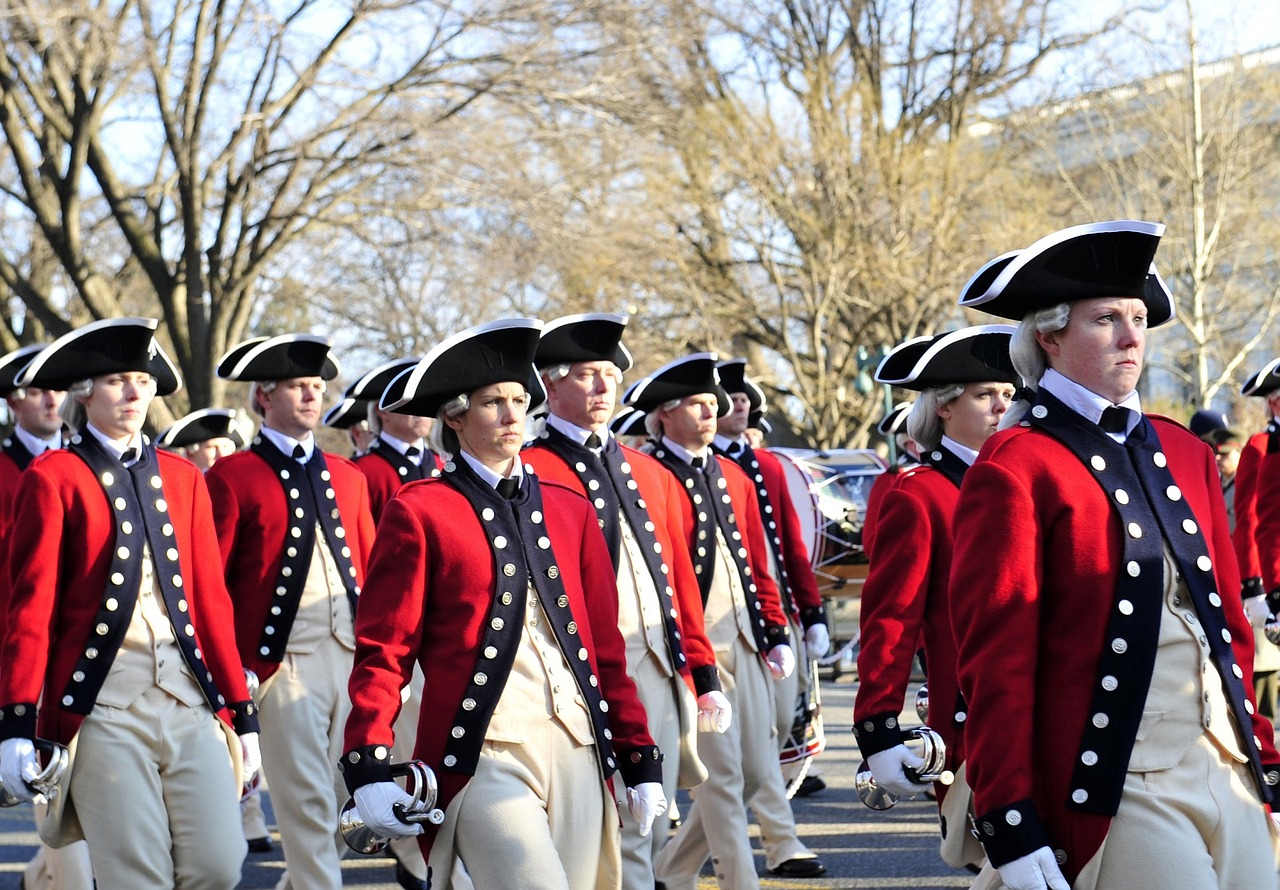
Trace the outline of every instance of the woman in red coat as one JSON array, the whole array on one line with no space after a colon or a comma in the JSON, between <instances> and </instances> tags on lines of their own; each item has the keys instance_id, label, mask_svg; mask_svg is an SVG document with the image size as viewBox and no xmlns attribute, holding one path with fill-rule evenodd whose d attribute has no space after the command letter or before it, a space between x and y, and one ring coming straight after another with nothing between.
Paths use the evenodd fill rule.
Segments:
<instances>
[{"instance_id":1,"label":"woman in red coat","mask_svg":"<svg viewBox=\"0 0 1280 890\"><path fill-rule=\"evenodd\" d=\"M1125 220L1069 228L988 264L968 285L960 303L1021 321L1011 348L1016 368L1035 394L1020 422L992 437L964 479L956 512L951 588L962 691L969 706L965 742L978 831L991 866L975 886L1002 884L1014 890L1054 890L1131 887L1276 887L1268 807L1280 773L1270 722L1257 716L1252 698L1252 633L1244 611L1217 470L1209 448L1178 423L1142 412L1137 388L1148 329L1173 317L1172 299L1151 265L1164 226Z\"/></svg>"},{"instance_id":2,"label":"woman in red coat","mask_svg":"<svg viewBox=\"0 0 1280 890\"><path fill-rule=\"evenodd\" d=\"M884 497L878 516L877 553L862 591L859 687L854 710L854 730L877 784L896 794L915 794L928 789L905 772L924 763L904 745L899 719L916 650L923 645L933 714L929 721L947 745L946 767L955 774L961 771L966 708L958 692L955 640L952 632L948 588L952 551L952 519L962 478L1010 405L1017 377L1007 352L1012 325L989 325L908 341L888 354L877 370L877 381L921 391L907 422L911 437L920 444L924 465L905 471ZM963 866L981 859L981 849L971 841L967 823L968 794L961 775L958 786L935 785L941 814L942 856L950 865Z\"/></svg>"},{"instance_id":3,"label":"woman in red coat","mask_svg":"<svg viewBox=\"0 0 1280 890\"><path fill-rule=\"evenodd\" d=\"M438 451L451 454L440 477L409 484L388 504L382 517L357 618L357 652L350 684L352 705L340 767L366 824L382 837L421 835L437 886L446 887L459 860L477 888L585 888L617 886L619 827L606 781L619 771L629 789L632 814L646 831L667 806L661 790L661 754L652 742L634 684L627 675L612 565L593 507L578 494L524 473L519 455L530 391L541 391L532 365L541 323L516 318L475 327L443 342L410 371L401 398L386 409L437 416ZM442 827L405 824L392 810L409 798L391 779L389 754L393 726L415 661L425 674L425 691L415 753L437 773L444 816Z\"/></svg>"}]
</instances>

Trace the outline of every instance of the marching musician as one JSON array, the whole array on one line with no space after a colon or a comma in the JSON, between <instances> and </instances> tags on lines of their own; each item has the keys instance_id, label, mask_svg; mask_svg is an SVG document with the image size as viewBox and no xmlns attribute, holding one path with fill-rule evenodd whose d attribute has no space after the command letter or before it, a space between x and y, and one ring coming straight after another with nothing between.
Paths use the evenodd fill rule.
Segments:
<instances>
[{"instance_id":1,"label":"marching musician","mask_svg":"<svg viewBox=\"0 0 1280 890\"><path fill-rule=\"evenodd\" d=\"M63 447L63 421L60 409L66 396L65 391L16 386L16 378L47 344L35 344L22 347L0 358L0 394L6 401L14 425L0 452L0 541L8 541L13 521L13 504L22 474L35 456ZM25 869L21 881L26 890L57 888L92 890L92 875L87 846L82 840L56 849L43 843ZM7 568L0 564L0 639L2 639L7 603ZM45 807L37 804L35 811L37 827L43 819ZM6 548L0 548L1 560Z\"/></svg>"},{"instance_id":2,"label":"marching musician","mask_svg":"<svg viewBox=\"0 0 1280 890\"><path fill-rule=\"evenodd\" d=\"M340 858L347 848L337 834L338 811L346 797L333 762L341 749L341 730L350 706L346 688L355 648L354 612L374 531L364 475L348 460L319 450L314 434L327 384L339 371L326 340L312 335L290 334L250 339L234 347L219 362L216 373L224 379L250 381L249 402L262 423L248 450L219 460L207 475L228 588L234 604L237 639L244 664L257 674L264 764L288 870L280 885L317 890L342 887Z\"/></svg>"},{"instance_id":3,"label":"marching musician","mask_svg":"<svg viewBox=\"0 0 1280 890\"><path fill-rule=\"evenodd\" d=\"M737 465L710 450L718 417L728 413L732 403L718 380L715 354L700 353L674 360L630 388L623 401L645 412L652 455L675 476L686 495L682 503L683 520L704 606L704 622L733 713L733 723L725 734L699 734L698 750L710 778L696 789L691 810L655 862L655 875L670 890L693 888L708 856L713 860L718 881L725 889L759 886L748 831L746 804L767 784L767 794L785 796L775 733L774 680L789 676L797 667L787 619L768 569L767 546L754 486ZM771 830L779 860L770 871L785 876L818 875L826 868L798 838L789 805Z\"/></svg>"},{"instance_id":4,"label":"marching musician","mask_svg":"<svg viewBox=\"0 0 1280 890\"><path fill-rule=\"evenodd\" d=\"M191 412L161 432L157 440L157 445L183 454L205 473L220 459L229 456L242 448L247 444L239 426L238 413L233 409L216 409L208 408Z\"/></svg>"},{"instance_id":5,"label":"marching musician","mask_svg":"<svg viewBox=\"0 0 1280 890\"><path fill-rule=\"evenodd\" d=\"M1260 470L1263 460L1271 448L1270 441L1280 428L1275 419L1280 412L1280 358L1272 360L1246 380L1241 389L1241 395L1264 399L1268 422L1264 430L1249 437L1240 450L1236 469L1232 511L1235 521L1232 538L1242 580L1242 600L1255 631L1255 696L1261 714L1275 718L1277 689L1277 671L1280 667L1280 649L1268 640L1262 630L1272 613L1280 612L1280 597L1269 598L1264 582L1258 543L1258 494L1261 483Z\"/></svg>"},{"instance_id":6,"label":"marching musician","mask_svg":"<svg viewBox=\"0 0 1280 890\"><path fill-rule=\"evenodd\" d=\"M647 713L649 731L660 748L670 754L663 765L663 793L673 801L683 760L686 786L700 782L707 774L696 754L696 732L727 730L732 718L729 703L721 691L715 653L703 627L702 601L682 524L682 494L673 476L653 458L620 445L608 430L623 372L631 368L632 357L621 341L627 319L619 314L592 313L558 318L543 329L535 359L548 395L549 415L538 441L522 453L522 462L543 481L556 481L591 500L607 542L617 579L619 626L626 644L628 670ZM623 889L650 890L654 886L653 859L666 839L665 832L640 833L640 826L626 814L619 788L615 790L623 815ZM698 696L695 704L686 682Z\"/></svg>"},{"instance_id":7,"label":"marching musician","mask_svg":"<svg viewBox=\"0 0 1280 890\"><path fill-rule=\"evenodd\" d=\"M38 736L70 747L72 763L41 827L41 836L55 847L82 836L88 843L98 888L132 890L141 887L232 888L238 884L245 852L238 807L240 776L254 773L258 759L257 722L232 634L231 608L217 556L209 498L202 475L186 459L156 450L141 431L151 401L181 387L177 371L154 340L155 318L121 318L95 322L65 335L38 354L17 379L17 386L69 392L65 405L73 435L67 447L38 456L22 475L14 511L39 520L13 524L8 564L11 593L0 675L0 773L8 791L27 801L36 793L26 782L39 772L34 744Z\"/></svg>"},{"instance_id":8,"label":"marching musician","mask_svg":"<svg viewBox=\"0 0 1280 890\"><path fill-rule=\"evenodd\" d=\"M1137 389L1148 331L1173 317L1172 299L1151 263L1165 226L1125 220L1069 228L989 263L967 284L960 304L1021 321L1010 346L1015 367L1034 393L1024 414L990 439L964 478L955 516L951 590L961 689L970 709L964 739L978 831L990 861L975 887L1001 882L1012 890L1142 887L1253 888L1277 886L1267 806L1280 773L1271 724L1255 713L1252 685L1253 636L1243 608L1215 461L1207 446L1175 421L1143 413Z\"/></svg>"},{"instance_id":9,"label":"marching musician","mask_svg":"<svg viewBox=\"0 0 1280 890\"><path fill-rule=\"evenodd\" d=\"M382 404L386 410L437 417L432 434L437 453L450 455L440 476L407 485L387 506L380 524L358 622L359 647L350 685L353 706L340 765L365 825L384 838L418 835L436 887L448 888L458 860L478 890L510 888L584 888L616 886L619 878L618 817L606 781L617 771L628 786L629 811L644 830L665 810L660 753L646 729L644 709L627 674L612 564L592 506L576 493L526 472L519 455L531 393L542 394L533 365L541 323L531 319L508 319L472 327L438 344L407 376L400 398ZM415 754L436 772L443 825L405 824L392 809L410 798L391 778L389 752L402 689L416 663L423 669L433 705L420 716Z\"/></svg>"},{"instance_id":10,"label":"marching musician","mask_svg":"<svg viewBox=\"0 0 1280 890\"><path fill-rule=\"evenodd\" d=\"M881 501L876 555L863 588L858 663L859 686L854 708L854 732L877 784L898 796L922 793L930 787L908 775L904 769L919 769L925 762L907 748L899 720L917 648L923 645L932 714L930 724L946 744L945 768L956 776L955 784L935 783L942 833L941 856L956 868L980 862L983 853L968 831L969 796L963 770L966 708L960 697L948 586L952 554L952 520L963 477L1011 404L1017 380L1008 352L1012 325L986 325L907 341L891 351L877 367L876 381L920 392L907 421L908 435L921 446L923 465L903 472Z\"/></svg>"},{"instance_id":11,"label":"marching musician","mask_svg":"<svg viewBox=\"0 0 1280 890\"><path fill-rule=\"evenodd\" d=\"M779 752L788 744L797 713L797 699L808 691L810 681L809 662L825 655L831 645L824 602L818 588L782 464L777 456L764 449L752 446L747 437L754 418L756 424L764 423L765 398L763 390L746 375L746 359L736 358L719 362L717 368L722 385L733 403L729 413L718 419L712 450L736 462L752 482L764 528L770 575L775 579L793 640L799 641L799 669L774 685ZM777 868L786 857L775 852L773 825L781 824L786 838L786 825L795 823L786 796L775 800L768 795L769 785L750 803L760 824L768 868ZM814 772L810 772L796 788L795 795L804 796L825 789L825 782ZM784 786L789 784L804 760L784 765Z\"/></svg>"},{"instance_id":12,"label":"marching musician","mask_svg":"<svg viewBox=\"0 0 1280 890\"><path fill-rule=\"evenodd\" d=\"M367 424L373 436L355 462L368 481L373 518L376 525L386 504L404 484L431 476L438 470L438 461L424 439L430 431L432 419L385 411L378 403L393 380L417 364L418 358L400 358L382 364L368 372L348 388L346 397L367 401Z\"/></svg>"}]
</instances>

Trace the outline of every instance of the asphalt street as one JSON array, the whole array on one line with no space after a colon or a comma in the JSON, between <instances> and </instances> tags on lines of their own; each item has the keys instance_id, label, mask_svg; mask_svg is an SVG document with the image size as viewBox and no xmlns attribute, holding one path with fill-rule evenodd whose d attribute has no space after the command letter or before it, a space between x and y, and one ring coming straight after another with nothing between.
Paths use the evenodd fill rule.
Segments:
<instances>
[{"instance_id":1,"label":"asphalt street","mask_svg":"<svg viewBox=\"0 0 1280 890\"><path fill-rule=\"evenodd\" d=\"M970 874L946 866L937 855L936 808L930 800L904 801L888 812L875 812L863 806L854 792L853 777L860 759L850 728L855 679L849 675L823 681L823 705L828 744L826 752L817 759L815 768L828 787L815 795L793 801L801 837L825 862L829 871L821 879L776 879L765 872L763 853L757 848L762 887L772 890L814 890L830 888L890 890L960 888L970 886ZM35 852L37 841L29 805L0 810L0 890L18 887L24 865ZM345 887L349 890L396 890L390 859L353 856L344 860ZM273 888L285 866L278 843L273 853L248 855L242 888ZM715 880L707 876L701 883L704 888L715 888ZM913 687L907 701L915 700Z\"/></svg>"}]
</instances>

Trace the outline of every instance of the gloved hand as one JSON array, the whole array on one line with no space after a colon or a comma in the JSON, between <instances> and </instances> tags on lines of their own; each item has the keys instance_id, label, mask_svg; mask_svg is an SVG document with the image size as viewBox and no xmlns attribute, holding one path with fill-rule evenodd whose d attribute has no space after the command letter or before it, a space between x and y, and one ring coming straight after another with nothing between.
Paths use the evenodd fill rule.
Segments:
<instances>
[{"instance_id":1,"label":"gloved hand","mask_svg":"<svg viewBox=\"0 0 1280 890\"><path fill-rule=\"evenodd\" d=\"M926 761L914 754L903 743L894 747L872 754L867 758L867 762L877 785L894 794L905 796L923 793L931 786L927 783L916 782L907 777L904 766L917 771L924 767Z\"/></svg>"},{"instance_id":2,"label":"gloved hand","mask_svg":"<svg viewBox=\"0 0 1280 890\"><path fill-rule=\"evenodd\" d=\"M807 657L811 659L820 658L826 654L830 648L830 638L829 631L825 623L817 622L806 629L804 636Z\"/></svg>"},{"instance_id":3,"label":"gloved hand","mask_svg":"<svg viewBox=\"0 0 1280 890\"><path fill-rule=\"evenodd\" d=\"M698 732L708 732L723 733L731 726L732 714L732 708L730 702L720 690L713 690L700 695L697 699L698 713Z\"/></svg>"},{"instance_id":4,"label":"gloved hand","mask_svg":"<svg viewBox=\"0 0 1280 890\"><path fill-rule=\"evenodd\" d=\"M41 771L32 739L12 738L0 742L0 781L9 792L20 800L29 802L34 800L39 794L26 783L37 777Z\"/></svg>"},{"instance_id":5,"label":"gloved hand","mask_svg":"<svg viewBox=\"0 0 1280 890\"><path fill-rule=\"evenodd\" d=\"M262 764L259 737L257 732L250 732L239 736L242 754L242 775L245 786L250 785L257 773L261 770Z\"/></svg>"},{"instance_id":6,"label":"gloved hand","mask_svg":"<svg viewBox=\"0 0 1280 890\"><path fill-rule=\"evenodd\" d=\"M1008 890L1070 890L1070 885L1064 877L1050 848L1045 846L1027 855L999 867L998 871L1002 882Z\"/></svg>"},{"instance_id":7,"label":"gloved hand","mask_svg":"<svg viewBox=\"0 0 1280 890\"><path fill-rule=\"evenodd\" d=\"M392 781L369 783L356 789L354 794L357 810L366 826L378 836L386 838L408 837L420 834L425 830L421 824L401 822L393 810L393 805L398 803L406 807L413 805L413 799L399 785Z\"/></svg>"},{"instance_id":8,"label":"gloved hand","mask_svg":"<svg viewBox=\"0 0 1280 890\"><path fill-rule=\"evenodd\" d=\"M1254 627L1263 627L1266 623L1271 614L1265 594L1247 598L1243 601L1244 609L1246 615Z\"/></svg>"},{"instance_id":9,"label":"gloved hand","mask_svg":"<svg viewBox=\"0 0 1280 890\"><path fill-rule=\"evenodd\" d=\"M666 812L668 803L660 783L651 782L640 784L633 788L627 788L628 806L631 814L639 824L641 837L648 836L656 818Z\"/></svg>"},{"instance_id":10,"label":"gloved hand","mask_svg":"<svg viewBox=\"0 0 1280 890\"><path fill-rule=\"evenodd\" d=\"M780 644L773 647L765 656L765 660L772 675L775 679L786 679L794 672L796 664L796 658L790 646L786 644Z\"/></svg>"}]
</instances>

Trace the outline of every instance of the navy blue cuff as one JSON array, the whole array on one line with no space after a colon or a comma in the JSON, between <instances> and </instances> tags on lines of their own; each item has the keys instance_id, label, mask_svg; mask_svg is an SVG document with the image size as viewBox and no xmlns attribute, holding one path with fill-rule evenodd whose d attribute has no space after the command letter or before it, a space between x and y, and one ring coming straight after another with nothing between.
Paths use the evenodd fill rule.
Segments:
<instances>
[{"instance_id":1,"label":"navy blue cuff","mask_svg":"<svg viewBox=\"0 0 1280 890\"><path fill-rule=\"evenodd\" d=\"M365 785L379 782L392 781L390 745L367 745L350 750L343 755L338 764L338 770L343 776L348 791L353 794L356 789Z\"/></svg>"},{"instance_id":2,"label":"navy blue cuff","mask_svg":"<svg viewBox=\"0 0 1280 890\"><path fill-rule=\"evenodd\" d=\"M17 703L0 708L0 740L16 738L36 739L37 706L33 703Z\"/></svg>"},{"instance_id":3,"label":"navy blue cuff","mask_svg":"<svg viewBox=\"0 0 1280 890\"><path fill-rule=\"evenodd\" d=\"M818 605L804 608L800 610L800 618L802 626L806 629L816 624L826 624L826 613L825 604Z\"/></svg>"},{"instance_id":4,"label":"navy blue cuff","mask_svg":"<svg viewBox=\"0 0 1280 890\"><path fill-rule=\"evenodd\" d=\"M899 725L897 713L886 712L855 720L853 728L863 758L893 748L904 742L904 736Z\"/></svg>"},{"instance_id":5,"label":"navy blue cuff","mask_svg":"<svg viewBox=\"0 0 1280 890\"><path fill-rule=\"evenodd\" d=\"M238 736L247 733L256 733L260 731L258 720L258 707L250 700L232 703L227 706L232 718L232 725Z\"/></svg>"},{"instance_id":6,"label":"navy blue cuff","mask_svg":"<svg viewBox=\"0 0 1280 890\"><path fill-rule=\"evenodd\" d=\"M775 646L785 644L790 645L790 634L788 626L784 625L771 625L766 627L764 633L766 644L766 652L773 649Z\"/></svg>"},{"instance_id":7,"label":"navy blue cuff","mask_svg":"<svg viewBox=\"0 0 1280 890\"><path fill-rule=\"evenodd\" d=\"M693 669L691 674L696 694L700 696L711 691L720 691L722 687L718 669L715 665L707 666Z\"/></svg>"},{"instance_id":8,"label":"navy blue cuff","mask_svg":"<svg viewBox=\"0 0 1280 890\"><path fill-rule=\"evenodd\" d=\"M626 786L631 787L650 782L662 783L662 772L661 765L664 758L657 745L649 745L634 749L618 759L618 769Z\"/></svg>"},{"instance_id":9,"label":"navy blue cuff","mask_svg":"<svg viewBox=\"0 0 1280 890\"><path fill-rule=\"evenodd\" d=\"M997 868L1031 853L1041 848L1050 846L1048 835L1035 810L1032 801L1024 799L986 814L976 820L977 832L992 865Z\"/></svg>"}]
</instances>

